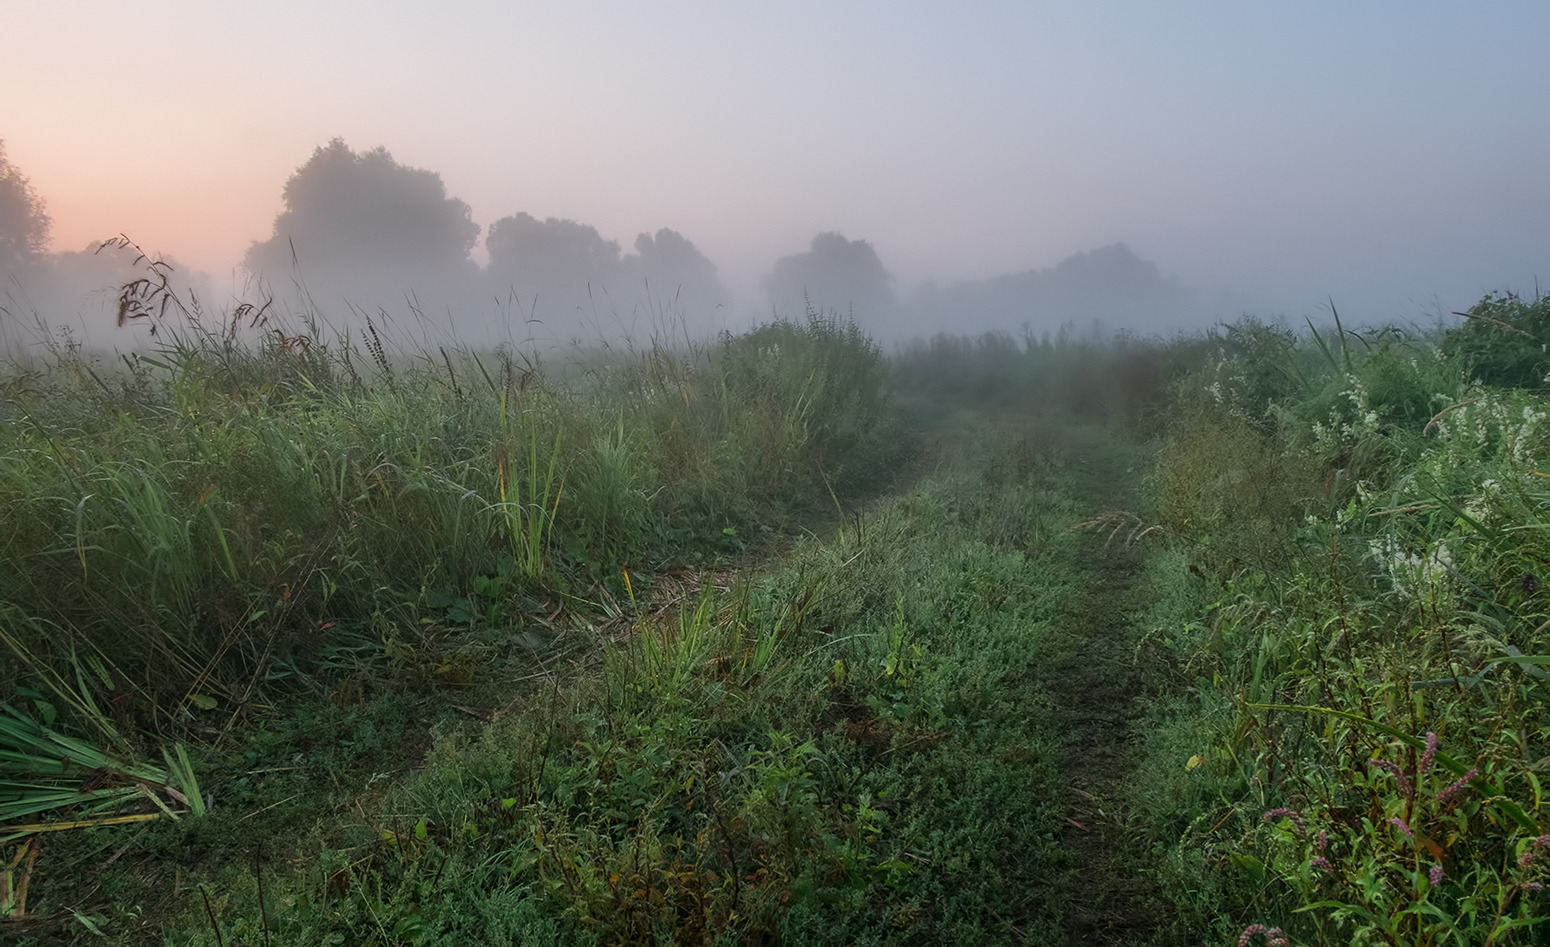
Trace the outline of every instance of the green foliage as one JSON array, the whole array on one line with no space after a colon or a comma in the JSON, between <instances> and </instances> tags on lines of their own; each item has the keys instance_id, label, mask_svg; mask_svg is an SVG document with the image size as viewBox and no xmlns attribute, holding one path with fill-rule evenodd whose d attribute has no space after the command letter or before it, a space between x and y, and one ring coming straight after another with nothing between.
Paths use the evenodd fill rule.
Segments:
<instances>
[{"instance_id":1,"label":"green foliage","mask_svg":"<svg viewBox=\"0 0 1550 947\"><path fill-rule=\"evenodd\" d=\"M205 330L188 308L188 328L162 328L160 347L112 367L68 347L0 409L0 498L8 512L0 583L5 639L32 674L56 675L74 653L95 656L105 669L90 687L143 727L183 726L184 714L236 708L285 658L289 674L308 671L348 624L373 630L384 657L420 651L441 622L472 628L514 625L546 599L616 583L623 567L667 568L737 544L770 523L877 484L902 449L879 353L853 326L815 316L805 325L776 324L724 340L712 351L625 353L569 384L550 383L542 366L507 354L448 353L397 363L374 324L359 341L281 329L243 343L239 323L255 313L232 314L230 331Z\"/></svg>"},{"instance_id":2,"label":"green foliage","mask_svg":"<svg viewBox=\"0 0 1550 947\"><path fill-rule=\"evenodd\" d=\"M1536 296L1532 301L1510 294L1489 294L1465 313L1465 321L1445 333L1439 347L1441 352L1469 372L1472 378L1492 387L1543 388L1550 373L1550 355L1546 355L1546 344L1550 342L1550 297Z\"/></svg>"},{"instance_id":3,"label":"green foliage","mask_svg":"<svg viewBox=\"0 0 1550 947\"><path fill-rule=\"evenodd\" d=\"M888 390L888 366L875 345L852 322L810 311L804 324L777 321L737 338L724 340L718 358L727 414L727 434L749 464L743 486L755 497L763 495L784 478L802 478L818 486L825 482L848 494L879 484L882 472L899 459L901 441Z\"/></svg>"},{"instance_id":4,"label":"green foliage","mask_svg":"<svg viewBox=\"0 0 1550 947\"><path fill-rule=\"evenodd\" d=\"M1543 541L1550 493L1539 470L1547 446L1545 403L1538 395L1464 388L1454 367L1458 336L1435 351L1423 340L1392 329L1355 333L1338 327L1340 343L1320 333L1299 344L1281 336L1279 361L1304 367L1295 385L1267 385L1251 354L1226 351L1211 365L1204 398L1182 398L1153 476L1164 523L1180 542L1153 564L1199 586L1194 596L1172 595L1154 610L1159 667L1198 696L1169 704L1150 751L1170 775L1167 792L1154 788L1136 797L1151 823L1161 871L1188 909L1225 938L1244 928L1221 920L1228 915L1282 928L1294 943L1508 944L1537 942L1544 824L1538 772L1548 734L1546 608L1538 590L1550 553ZM1245 548L1262 549L1256 557L1221 553Z\"/></svg>"},{"instance_id":5,"label":"green foliage","mask_svg":"<svg viewBox=\"0 0 1550 947\"><path fill-rule=\"evenodd\" d=\"M551 663L559 651L535 653L560 673L500 697L505 710L481 726L443 724L416 770L343 809L325 831L309 836L302 871L267 869L267 923L258 878L245 865L221 874L213 912L225 938L282 942L427 943L537 941L577 943L882 942L996 942L1055 936L1061 893L1046 880L1065 863L1059 848L1059 736L1038 708L1055 615L1076 589L1066 546L1085 538L1061 528L1076 511L1055 480L1075 467L1053 458L1057 444L1032 430L1008 437L1011 458L972 450L962 465L847 522L834 538L802 541L784 563L741 581L659 586L656 604L638 587L595 627L604 642L592 671ZM323 768L309 756L350 739L370 717L334 712L311 726L307 770ZM215 943L209 919L197 908L168 930L174 942ZM296 737L276 732L246 768L261 773ZM1009 506L1038 507L1036 531L999 524ZM250 775L240 806L252 810L269 798L265 775ZM327 765L344 782L348 768L341 760Z\"/></svg>"},{"instance_id":6,"label":"green foliage","mask_svg":"<svg viewBox=\"0 0 1550 947\"><path fill-rule=\"evenodd\" d=\"M502 351L394 360L373 326L359 343L184 336L115 370L66 350L0 407L7 571L0 572L1 689L23 710L5 730L25 768L17 798L70 790L63 752L136 780L138 799L217 800L201 818L148 824L123 861L167 868L148 883L104 868L78 873L121 913L77 913L80 925L183 943L1051 942L1072 936L1074 888L1090 876L1071 802L1097 703L1133 661L1153 675L1136 778L1121 799L1093 799L1108 847L1147 854L1143 867L1178 903L1154 939L1427 944L1536 943L1550 851L1540 780L1550 726L1550 612L1540 586L1550 574L1550 408L1538 392L1466 384L1457 353L1396 329L1294 332L1247 320L1193 340L941 339L908 348L891 367L852 325L814 314L696 349L597 354L555 368ZM860 507L908 455L892 384L936 444L935 464L904 492ZM144 738L132 724L181 731L158 767L129 771ZM122 811L127 793L65 799L59 818ZM1112 437L1150 427L1150 469ZM173 901L137 928L134 915L171 876ZM108 843L84 834L71 856L87 865ZM838 510L823 536L777 540ZM1113 509L1144 488L1148 508Z\"/></svg>"},{"instance_id":7,"label":"green foliage","mask_svg":"<svg viewBox=\"0 0 1550 947\"><path fill-rule=\"evenodd\" d=\"M35 833L64 828L89 828L108 818L119 824L149 820L164 815L177 820L174 804L195 817L205 816L205 803L186 750L180 743L174 753L164 748L165 769L135 761L129 753L117 748L106 750L93 743L65 735L0 702L0 821L14 823L1 830L0 843L8 843ZM46 717L53 716L52 705L37 692L23 688ZM68 808L73 818L65 822L38 822L39 816ZM126 805L138 803L139 813L123 815Z\"/></svg>"}]
</instances>

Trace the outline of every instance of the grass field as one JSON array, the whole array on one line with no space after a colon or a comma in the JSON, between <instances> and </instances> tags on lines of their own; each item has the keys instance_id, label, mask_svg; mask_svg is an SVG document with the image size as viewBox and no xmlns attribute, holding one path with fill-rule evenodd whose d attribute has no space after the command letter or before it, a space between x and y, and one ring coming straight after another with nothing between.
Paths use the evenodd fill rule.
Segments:
<instances>
[{"instance_id":1,"label":"grass field","mask_svg":"<svg viewBox=\"0 0 1550 947\"><path fill-rule=\"evenodd\" d=\"M1450 331L1289 329L1246 320L1186 339L934 338L885 355L850 323L815 313L694 348L651 347L569 358L401 347L372 324L330 340L303 325L254 338L186 325L118 362L62 347L15 362L1 381L0 496L0 934L18 943L318 944L612 943L1537 944L1550 846L1539 793L1547 717L1546 377L1550 303L1490 296Z\"/></svg>"}]
</instances>

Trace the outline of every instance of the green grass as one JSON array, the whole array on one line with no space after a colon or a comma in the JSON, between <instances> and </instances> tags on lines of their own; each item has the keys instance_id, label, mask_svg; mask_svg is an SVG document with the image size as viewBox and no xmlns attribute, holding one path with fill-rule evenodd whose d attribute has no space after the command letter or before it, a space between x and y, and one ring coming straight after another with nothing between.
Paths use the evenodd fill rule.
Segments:
<instances>
[{"instance_id":1,"label":"green grass","mask_svg":"<svg viewBox=\"0 0 1550 947\"><path fill-rule=\"evenodd\" d=\"M1154 516L1165 529L1167 552L1151 558L1151 581L1159 590L1148 649L1177 695L1159 707L1148 765L1167 779L1137 786L1133 805L1149 819L1158 868L1194 925L1224 940L1255 923L1283 929L1293 943L1507 944L1540 942L1544 820L1539 775L1546 732L1545 607L1537 588L1545 570L1544 394L1481 385L1468 358L1497 357L1473 321L1435 341L1396 329L1311 334L1304 339L1250 325L1239 336L1263 343L1224 351L1182 395L1157 458Z\"/></svg>"},{"instance_id":2,"label":"green grass","mask_svg":"<svg viewBox=\"0 0 1550 947\"><path fill-rule=\"evenodd\" d=\"M513 360L466 355L404 367L386 358L334 355L301 378L273 381L290 369L285 352L211 353L187 343L95 388L67 387L37 404L62 412L69 398L96 410L78 409L62 429L76 454L105 456L112 445L99 409L114 404L120 443L158 494L105 507L142 517L82 523L79 543L52 542L83 574L105 585L93 616L145 587L146 535L186 566L153 607L210 635L179 641L184 664L146 660L167 634L142 618L142 640L114 641L115 652L83 620L31 615L57 604L40 590L19 611L67 630L83 651L62 653L25 638L39 680L50 670L84 700L113 700L69 655L98 654L106 678L159 683L141 696L155 713L118 706L142 743L179 734L198 740L193 766L213 803L203 817L145 826L132 836L86 830L52 857L79 866L117 853L137 871L107 867L52 885L33 908L55 911L55 931L84 930L66 906L119 939L157 934L174 942L1000 941L1057 937L1069 908L1064 738L1052 705L1052 648L1063 648L1081 584L1071 550L1093 537L1069 531L1088 511L1071 498L1079 469L1058 426L1009 415L938 434L916 480L899 495L856 505L906 459L886 363L853 328L817 317L723 340L714 352L655 351L570 370L563 384ZM60 490L30 501L67 526ZM238 367L258 395L225 392ZM825 534L794 538L791 525L810 522Z\"/></svg>"},{"instance_id":3,"label":"green grass","mask_svg":"<svg viewBox=\"0 0 1550 947\"><path fill-rule=\"evenodd\" d=\"M195 324L162 331L156 348L110 363L66 345L14 372L0 432L0 495L9 512L0 551L0 640L11 657L0 668L0 694L121 757L129 774L135 757L162 757L181 779L214 769L213 795L242 804L253 782L229 769L235 753L275 763L233 741L257 739L277 721L272 707L302 706L327 720L323 700L369 729L381 715L360 710L398 693L429 707L423 719L405 724L399 742L424 740L424 728L449 710L432 693L451 688L487 704L520 668L591 617L618 619L636 587L649 595L655 576L744 556L842 500L877 488L905 449L877 349L846 323L815 313L801 324L778 323L698 349L625 352L554 370L509 352L447 351L406 358L370 322L360 337L316 338L311 330L280 330L249 343ZM303 779L294 823L336 808ZM399 772L391 742L364 751L382 777ZM291 803L263 794L245 817L279 819ZM16 804L41 813L48 791L18 790ZM182 739L208 748L195 767L173 743ZM287 750L305 757L315 746L298 731ZM94 768L78 753L62 776ZM349 797L328 763L333 792ZM37 782L23 764L18 787ZM252 830L211 819L241 836Z\"/></svg>"},{"instance_id":4,"label":"green grass","mask_svg":"<svg viewBox=\"0 0 1550 947\"><path fill-rule=\"evenodd\" d=\"M867 510L828 539L802 541L774 569L724 587L689 588L670 607L626 615L592 673L571 673L512 702L488 725L443 728L419 766L316 840L306 871L270 877L268 898L289 908L269 922L277 942L310 942L341 934L348 943L522 941L555 936L566 942L727 941L773 938L792 943L995 942L1056 937L1067 891L1047 882L1071 869L1058 841L1063 803L1061 736L1048 706L1051 625L1078 589L1067 548L1089 538L1069 531L1076 510L1031 431L1021 474L1008 473L995 457L974 456ZM242 870L220 878L218 913L228 938L260 936L257 876ZM206 921L195 911L173 940L214 943ZM997 513L1009 503L1029 510L1022 528L1010 528Z\"/></svg>"},{"instance_id":5,"label":"green grass","mask_svg":"<svg viewBox=\"0 0 1550 947\"><path fill-rule=\"evenodd\" d=\"M224 711L250 696L277 656L326 647L326 628L354 620L413 637L415 626L448 618L434 602L490 598L519 611L525 601L615 593L622 568L652 571L698 560L706 550L745 545L760 529L781 529L790 517L875 485L901 447L883 386L881 357L853 328L815 315L804 325L779 324L685 355L656 351L622 356L569 387L550 386L542 369L504 354L446 353L401 367L389 361L373 329L364 358L347 339L299 348L266 340L252 348L196 333L114 368L67 350L4 407L0 491L9 513L0 593L6 634L25 649L34 674L59 674L71 653L100 656L118 704L142 726L174 729L190 705L218 699Z\"/></svg>"},{"instance_id":6,"label":"green grass","mask_svg":"<svg viewBox=\"0 0 1550 947\"><path fill-rule=\"evenodd\" d=\"M1247 320L1190 339L936 338L886 358L851 325L817 314L693 348L581 354L549 364L515 352L403 351L376 328L327 341L292 328L250 344L193 327L115 365L66 348L8 376L0 434L0 647L0 801L8 817L0 859L0 924L19 942L316 943L1228 943L1285 936L1293 943L1534 944L1550 855L1541 795L1549 684L1546 395L1525 385L1539 303L1490 297L1464 326L1436 337L1392 329L1295 331Z\"/></svg>"}]
</instances>

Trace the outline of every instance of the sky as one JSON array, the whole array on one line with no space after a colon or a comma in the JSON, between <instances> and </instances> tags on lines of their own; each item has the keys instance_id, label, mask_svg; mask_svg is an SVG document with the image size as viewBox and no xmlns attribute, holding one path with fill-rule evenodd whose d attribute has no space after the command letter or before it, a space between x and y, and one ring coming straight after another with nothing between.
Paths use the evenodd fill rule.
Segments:
<instances>
[{"instance_id":1,"label":"sky","mask_svg":"<svg viewBox=\"0 0 1550 947\"><path fill-rule=\"evenodd\" d=\"M56 250L73 250L119 232L228 284L247 246L270 235L286 178L335 136L361 151L382 144L402 164L436 171L482 227L514 213L576 219L629 247L636 234L670 227L696 243L734 291L752 298L777 258L802 251L823 230L870 242L904 293L928 280L943 284L1053 266L1070 255L1119 242L1216 304L1298 320L1335 302L1346 319L1419 320L1469 305L1490 289L1530 293L1550 276L1550 72L1543 55L1550 4L1537 2L1036 2L567 2L342 2L0 2L0 130L9 158L48 202Z\"/></svg>"}]
</instances>

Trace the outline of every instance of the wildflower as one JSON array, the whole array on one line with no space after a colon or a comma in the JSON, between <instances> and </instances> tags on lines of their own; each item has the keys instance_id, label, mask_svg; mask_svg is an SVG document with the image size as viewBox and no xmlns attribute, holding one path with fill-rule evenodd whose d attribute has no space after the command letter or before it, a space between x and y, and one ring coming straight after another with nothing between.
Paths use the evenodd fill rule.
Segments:
<instances>
[{"instance_id":1,"label":"wildflower","mask_svg":"<svg viewBox=\"0 0 1550 947\"><path fill-rule=\"evenodd\" d=\"M1521 586L1526 593L1532 594L1537 591L1538 587L1537 580L1532 574L1525 574L1521 581Z\"/></svg>"},{"instance_id":2,"label":"wildflower","mask_svg":"<svg viewBox=\"0 0 1550 947\"><path fill-rule=\"evenodd\" d=\"M1318 834L1316 843L1318 851L1325 852L1328 847L1328 838L1326 830L1321 830Z\"/></svg>"},{"instance_id":3,"label":"wildflower","mask_svg":"<svg viewBox=\"0 0 1550 947\"><path fill-rule=\"evenodd\" d=\"M1397 764L1386 760L1374 759L1368 761L1369 765L1388 771L1394 776L1401 792L1408 798L1412 798L1415 790L1401 767Z\"/></svg>"},{"instance_id":4,"label":"wildflower","mask_svg":"<svg viewBox=\"0 0 1550 947\"><path fill-rule=\"evenodd\" d=\"M1429 730L1426 735L1426 748L1417 768L1420 773L1427 773L1433 764L1437 750L1438 742L1437 735Z\"/></svg>"},{"instance_id":5,"label":"wildflower","mask_svg":"<svg viewBox=\"0 0 1550 947\"><path fill-rule=\"evenodd\" d=\"M1543 891L1545 887L1543 884L1536 882L1529 882L1523 886L1526 891L1535 892Z\"/></svg>"},{"instance_id":6,"label":"wildflower","mask_svg":"<svg viewBox=\"0 0 1550 947\"><path fill-rule=\"evenodd\" d=\"M1524 850L1518 858L1518 863L1520 867L1527 868L1533 863L1534 850L1530 848Z\"/></svg>"},{"instance_id":7,"label":"wildflower","mask_svg":"<svg viewBox=\"0 0 1550 947\"><path fill-rule=\"evenodd\" d=\"M1262 924L1253 924L1244 929L1238 943L1238 947L1247 947L1253 937L1260 934L1264 935L1264 944L1268 947L1288 947L1289 943L1281 929L1277 927L1267 927Z\"/></svg>"},{"instance_id":8,"label":"wildflower","mask_svg":"<svg viewBox=\"0 0 1550 947\"><path fill-rule=\"evenodd\" d=\"M1478 768L1472 768L1461 778L1438 793L1436 797L1439 801L1447 802L1463 792L1478 774Z\"/></svg>"},{"instance_id":9,"label":"wildflower","mask_svg":"<svg viewBox=\"0 0 1550 947\"><path fill-rule=\"evenodd\" d=\"M1543 835L1534 840L1534 846L1537 848L1541 848L1550 847L1550 835Z\"/></svg>"},{"instance_id":10,"label":"wildflower","mask_svg":"<svg viewBox=\"0 0 1550 947\"><path fill-rule=\"evenodd\" d=\"M1313 858L1310 862L1310 867L1320 868L1326 873L1333 873L1333 868L1332 864L1328 859L1321 855Z\"/></svg>"},{"instance_id":11,"label":"wildflower","mask_svg":"<svg viewBox=\"0 0 1550 947\"><path fill-rule=\"evenodd\" d=\"M1413 832L1404 819L1397 817L1393 817L1388 820L1389 824L1401 831L1407 838L1414 839Z\"/></svg>"},{"instance_id":12,"label":"wildflower","mask_svg":"<svg viewBox=\"0 0 1550 947\"><path fill-rule=\"evenodd\" d=\"M1436 887L1440 885L1444 878L1444 868L1439 862L1431 868L1428 875L1431 886Z\"/></svg>"},{"instance_id":13,"label":"wildflower","mask_svg":"<svg viewBox=\"0 0 1550 947\"><path fill-rule=\"evenodd\" d=\"M1302 816L1294 810L1287 808L1276 808L1266 812L1263 817L1264 822L1269 823L1280 817L1288 818L1293 822L1300 834L1306 834L1305 824Z\"/></svg>"}]
</instances>

